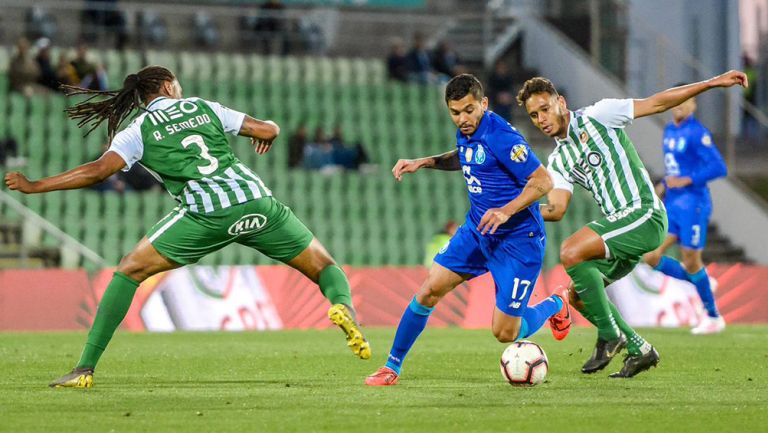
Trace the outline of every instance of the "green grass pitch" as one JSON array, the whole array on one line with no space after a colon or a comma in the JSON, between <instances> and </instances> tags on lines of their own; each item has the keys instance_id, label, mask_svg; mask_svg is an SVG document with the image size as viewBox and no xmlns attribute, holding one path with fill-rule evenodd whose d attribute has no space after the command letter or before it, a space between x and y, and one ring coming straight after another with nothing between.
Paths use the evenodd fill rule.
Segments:
<instances>
[{"instance_id":1,"label":"green grass pitch","mask_svg":"<svg viewBox=\"0 0 768 433\"><path fill-rule=\"evenodd\" d=\"M576 328L564 342L555 342L545 328L533 339L543 346L551 362L547 382L532 389L513 388L502 380L497 361L505 345L497 343L489 332L454 329L427 329L408 357L400 384L390 388L367 388L362 379L383 363L394 333L392 329L368 330L375 354L371 361L359 361L347 350L339 330L229 333L117 334L98 369L93 390L48 389L47 382L68 371L77 357L85 337L82 333L36 334L0 334L0 432L281 432L447 432L667 432L765 432L768 424L768 327L731 326L720 336L693 337L685 330L648 329L642 332L658 349L662 357L659 367L630 380L612 380L606 376L621 366L618 358L603 372L587 376L578 370L590 353L595 333L592 329Z\"/></svg>"}]
</instances>

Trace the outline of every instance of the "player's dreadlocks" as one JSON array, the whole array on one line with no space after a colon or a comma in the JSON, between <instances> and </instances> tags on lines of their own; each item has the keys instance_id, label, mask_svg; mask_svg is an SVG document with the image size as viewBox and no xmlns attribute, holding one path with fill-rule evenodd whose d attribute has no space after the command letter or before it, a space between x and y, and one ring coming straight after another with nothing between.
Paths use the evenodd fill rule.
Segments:
<instances>
[{"instance_id":1,"label":"player's dreadlocks","mask_svg":"<svg viewBox=\"0 0 768 433\"><path fill-rule=\"evenodd\" d=\"M161 87L164 82L176 80L174 74L169 70L160 66L148 66L134 74L130 74L124 79L123 86L120 90L99 91L86 89L77 86L61 85L62 89L67 96L79 95L81 94L92 95L85 100L65 110L70 119L79 120L78 127L90 126L85 135L87 135L99 126L104 120L108 120L108 139L110 143L119 127L131 114L135 109L142 109L141 104L148 96L159 93ZM98 101L91 100L103 96L108 96L108 98Z\"/></svg>"}]
</instances>

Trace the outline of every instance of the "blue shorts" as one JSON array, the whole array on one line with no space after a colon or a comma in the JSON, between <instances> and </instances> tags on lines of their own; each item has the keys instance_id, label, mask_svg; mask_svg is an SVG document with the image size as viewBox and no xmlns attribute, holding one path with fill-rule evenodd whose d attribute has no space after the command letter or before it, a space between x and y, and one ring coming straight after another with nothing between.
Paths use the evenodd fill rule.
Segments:
<instances>
[{"instance_id":1,"label":"blue shorts","mask_svg":"<svg viewBox=\"0 0 768 433\"><path fill-rule=\"evenodd\" d=\"M468 274L471 279L490 271L495 283L496 295L496 307L507 315L518 317L522 316L542 268L546 241L546 235L540 232L532 237L481 235L474 229L465 225L461 226L445 247L435 256L434 261L444 267L458 274Z\"/></svg>"},{"instance_id":2,"label":"blue shorts","mask_svg":"<svg viewBox=\"0 0 768 433\"><path fill-rule=\"evenodd\" d=\"M706 243L707 231L709 220L711 213L711 206L707 203L699 203L698 201L678 199L666 204L668 219L669 222L668 233L677 237L679 245L685 248L695 250L699 250L703 249Z\"/></svg>"}]
</instances>

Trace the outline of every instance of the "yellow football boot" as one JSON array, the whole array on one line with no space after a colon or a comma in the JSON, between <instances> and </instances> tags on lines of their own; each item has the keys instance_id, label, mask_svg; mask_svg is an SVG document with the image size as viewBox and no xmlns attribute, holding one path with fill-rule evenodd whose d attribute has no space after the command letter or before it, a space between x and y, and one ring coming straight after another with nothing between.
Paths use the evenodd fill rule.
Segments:
<instances>
[{"instance_id":1,"label":"yellow football boot","mask_svg":"<svg viewBox=\"0 0 768 433\"><path fill-rule=\"evenodd\" d=\"M93 376L94 370L91 368L75 368L69 373L50 383L49 386L55 388L91 388L93 385Z\"/></svg>"},{"instance_id":2,"label":"yellow football boot","mask_svg":"<svg viewBox=\"0 0 768 433\"><path fill-rule=\"evenodd\" d=\"M370 345L364 336L360 328L348 307L343 304L333 304L328 311L328 316L331 321L342 329L346 335L347 343L355 355L362 359L369 359L371 356L371 350Z\"/></svg>"}]
</instances>

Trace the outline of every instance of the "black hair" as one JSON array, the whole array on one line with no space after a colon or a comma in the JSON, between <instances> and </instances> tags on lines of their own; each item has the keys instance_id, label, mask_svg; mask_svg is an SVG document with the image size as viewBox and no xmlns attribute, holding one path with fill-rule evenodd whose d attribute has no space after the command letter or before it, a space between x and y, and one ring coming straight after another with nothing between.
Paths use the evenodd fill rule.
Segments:
<instances>
[{"instance_id":1,"label":"black hair","mask_svg":"<svg viewBox=\"0 0 768 433\"><path fill-rule=\"evenodd\" d=\"M76 86L62 85L61 88L67 96L80 95L92 95L83 101L65 110L68 117L74 120L79 120L78 127L90 126L85 135L87 135L95 129L104 121L108 120L108 142L110 142L122 123L128 118L134 110L141 109L141 104L150 95L158 94L163 83L177 79L172 72L163 66L147 66L134 74L130 74L125 78L121 89L102 91L86 89ZM92 99L105 95L108 98L97 101Z\"/></svg>"},{"instance_id":2,"label":"black hair","mask_svg":"<svg viewBox=\"0 0 768 433\"><path fill-rule=\"evenodd\" d=\"M479 101L484 97L484 92L483 87L479 80L474 75L468 74L461 74L452 78L448 83L445 90L445 100L446 104L452 100L459 100L465 97L466 95L471 94Z\"/></svg>"}]
</instances>

